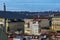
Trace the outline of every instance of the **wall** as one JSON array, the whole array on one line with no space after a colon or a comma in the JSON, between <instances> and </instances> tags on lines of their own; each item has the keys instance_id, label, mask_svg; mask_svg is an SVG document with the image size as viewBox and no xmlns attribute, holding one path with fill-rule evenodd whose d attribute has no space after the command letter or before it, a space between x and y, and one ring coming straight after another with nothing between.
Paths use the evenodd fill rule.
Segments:
<instances>
[{"instance_id":1,"label":"wall","mask_svg":"<svg viewBox=\"0 0 60 40\"><path fill-rule=\"evenodd\" d=\"M60 31L60 18L59 17L55 17L53 18L52 19L52 30L59 31Z\"/></svg>"}]
</instances>

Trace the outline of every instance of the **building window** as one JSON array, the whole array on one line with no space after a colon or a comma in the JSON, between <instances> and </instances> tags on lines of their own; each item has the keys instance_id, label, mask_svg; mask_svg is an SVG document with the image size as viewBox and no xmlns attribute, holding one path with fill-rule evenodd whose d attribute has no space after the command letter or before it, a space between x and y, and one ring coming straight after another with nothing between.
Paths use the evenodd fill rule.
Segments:
<instances>
[{"instance_id":1,"label":"building window","mask_svg":"<svg viewBox=\"0 0 60 40\"><path fill-rule=\"evenodd\" d=\"M54 26L60 26L60 24L51 24Z\"/></svg>"},{"instance_id":2,"label":"building window","mask_svg":"<svg viewBox=\"0 0 60 40\"><path fill-rule=\"evenodd\" d=\"M28 22L28 27L29 29L30 25Z\"/></svg>"},{"instance_id":3,"label":"building window","mask_svg":"<svg viewBox=\"0 0 60 40\"><path fill-rule=\"evenodd\" d=\"M26 22L25 27L29 28L31 26L29 25L31 24L27 23Z\"/></svg>"},{"instance_id":4,"label":"building window","mask_svg":"<svg viewBox=\"0 0 60 40\"><path fill-rule=\"evenodd\" d=\"M0 24L0 28L4 27L3 26L3 24Z\"/></svg>"},{"instance_id":5,"label":"building window","mask_svg":"<svg viewBox=\"0 0 60 40\"><path fill-rule=\"evenodd\" d=\"M0 24L1 28L3 25L4 24Z\"/></svg>"}]
</instances>

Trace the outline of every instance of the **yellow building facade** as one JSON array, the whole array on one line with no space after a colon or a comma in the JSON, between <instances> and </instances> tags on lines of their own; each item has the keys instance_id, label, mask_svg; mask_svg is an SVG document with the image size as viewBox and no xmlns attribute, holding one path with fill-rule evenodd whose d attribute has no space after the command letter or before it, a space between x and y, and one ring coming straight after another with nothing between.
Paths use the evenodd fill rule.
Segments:
<instances>
[{"instance_id":1,"label":"yellow building facade","mask_svg":"<svg viewBox=\"0 0 60 40\"><path fill-rule=\"evenodd\" d=\"M4 20L6 21L6 34L8 31L7 32L8 27L8 19Z\"/></svg>"},{"instance_id":2,"label":"yellow building facade","mask_svg":"<svg viewBox=\"0 0 60 40\"><path fill-rule=\"evenodd\" d=\"M0 24L3 24L4 26L5 19L4 18L0 18Z\"/></svg>"},{"instance_id":3,"label":"yellow building facade","mask_svg":"<svg viewBox=\"0 0 60 40\"><path fill-rule=\"evenodd\" d=\"M2 18L0 18L0 29L1 27L3 31L4 30L7 34L8 30L7 32L8 26L8 19Z\"/></svg>"},{"instance_id":4,"label":"yellow building facade","mask_svg":"<svg viewBox=\"0 0 60 40\"><path fill-rule=\"evenodd\" d=\"M4 18L0 18L0 27L3 31L4 30L5 24L5 19Z\"/></svg>"},{"instance_id":5,"label":"yellow building facade","mask_svg":"<svg viewBox=\"0 0 60 40\"><path fill-rule=\"evenodd\" d=\"M55 17L53 18L52 19L52 30L55 31L60 31L60 18L59 17Z\"/></svg>"},{"instance_id":6,"label":"yellow building facade","mask_svg":"<svg viewBox=\"0 0 60 40\"><path fill-rule=\"evenodd\" d=\"M27 34L31 35L32 33L32 29L30 23L33 19L24 19L24 23L25 21L24 26L24 33ZM29 24L29 25L28 26L28 24Z\"/></svg>"}]
</instances>

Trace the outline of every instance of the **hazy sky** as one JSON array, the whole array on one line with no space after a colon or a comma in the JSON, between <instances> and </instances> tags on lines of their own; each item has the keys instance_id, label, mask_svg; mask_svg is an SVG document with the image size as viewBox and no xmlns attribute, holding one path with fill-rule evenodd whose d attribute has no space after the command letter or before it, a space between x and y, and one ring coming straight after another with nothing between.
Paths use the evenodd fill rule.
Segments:
<instances>
[{"instance_id":1,"label":"hazy sky","mask_svg":"<svg viewBox=\"0 0 60 40\"><path fill-rule=\"evenodd\" d=\"M54 11L58 11L59 10L60 12L60 0L0 0L0 10L3 10L3 3L5 3L7 7L7 11L36 11L34 12L39 11L47 11L51 10Z\"/></svg>"}]
</instances>

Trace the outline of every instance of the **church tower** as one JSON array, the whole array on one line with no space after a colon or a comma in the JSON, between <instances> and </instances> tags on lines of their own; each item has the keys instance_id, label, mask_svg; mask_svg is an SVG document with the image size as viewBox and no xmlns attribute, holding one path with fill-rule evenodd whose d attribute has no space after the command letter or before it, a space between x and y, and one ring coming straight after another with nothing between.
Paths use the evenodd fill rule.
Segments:
<instances>
[{"instance_id":1,"label":"church tower","mask_svg":"<svg viewBox=\"0 0 60 40\"><path fill-rule=\"evenodd\" d=\"M6 10L6 6L4 2L3 9L5 12Z\"/></svg>"}]
</instances>

